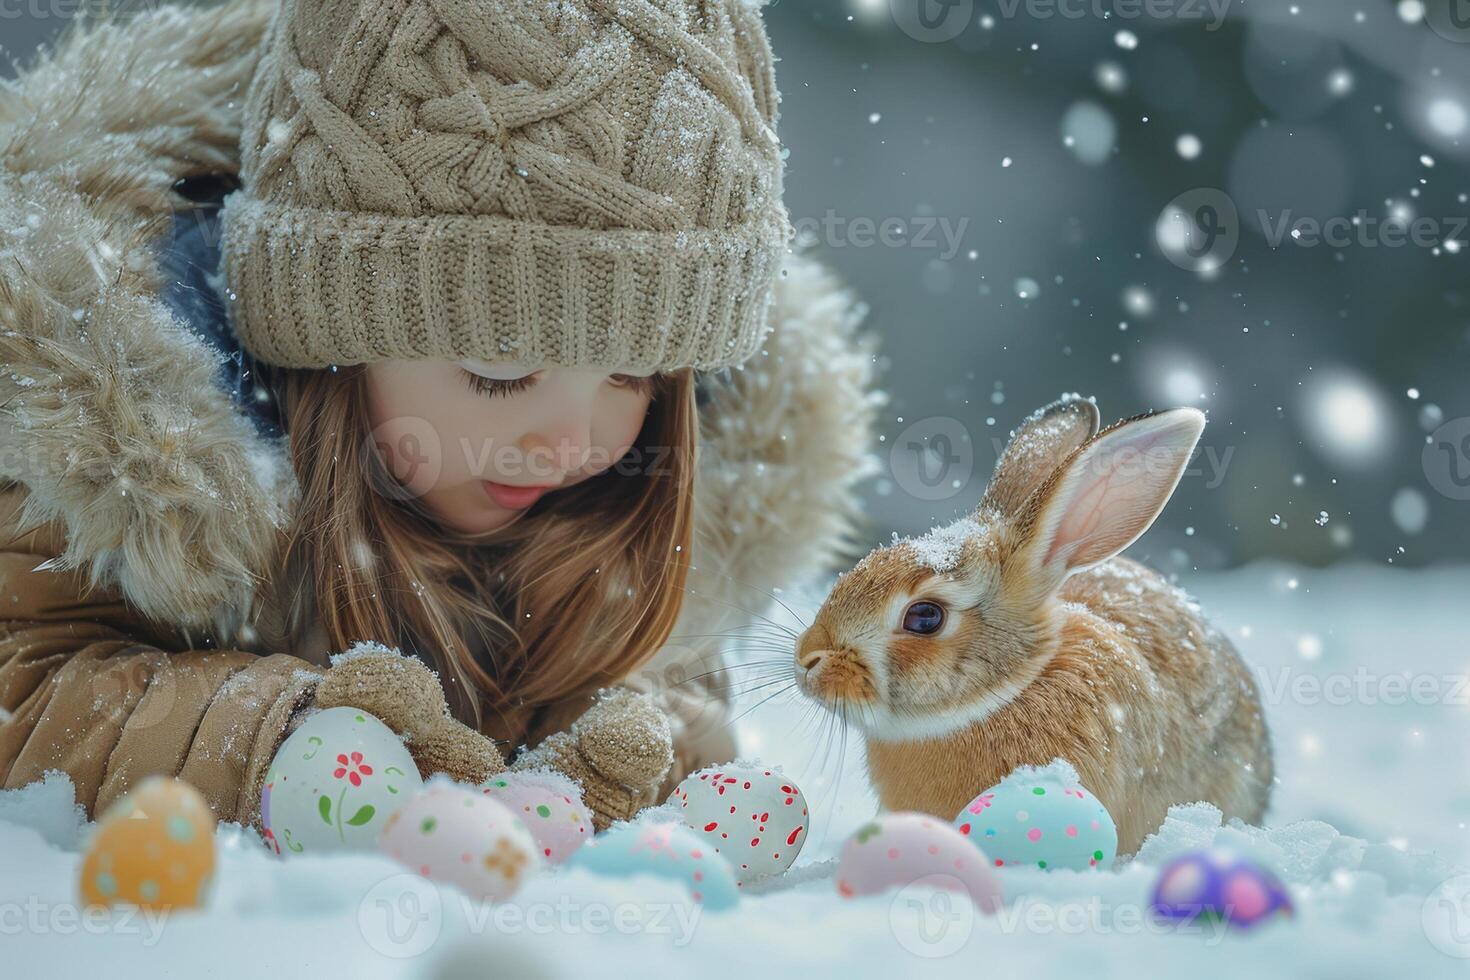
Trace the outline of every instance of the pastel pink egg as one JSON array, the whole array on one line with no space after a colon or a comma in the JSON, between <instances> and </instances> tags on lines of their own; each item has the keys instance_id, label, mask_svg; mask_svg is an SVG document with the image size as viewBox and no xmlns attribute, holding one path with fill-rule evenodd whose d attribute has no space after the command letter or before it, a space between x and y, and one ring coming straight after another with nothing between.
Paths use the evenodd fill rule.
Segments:
<instances>
[{"instance_id":1,"label":"pastel pink egg","mask_svg":"<svg viewBox=\"0 0 1470 980\"><path fill-rule=\"evenodd\" d=\"M487 780L479 786L483 794L505 806L520 819L536 840L542 858L551 865L560 864L594 836L591 814L583 803L577 786L563 775L549 771L503 772Z\"/></svg>"},{"instance_id":2,"label":"pastel pink egg","mask_svg":"<svg viewBox=\"0 0 1470 980\"><path fill-rule=\"evenodd\" d=\"M446 780L433 782L389 817L382 830L379 845L384 852L426 878L455 885L475 899L501 901L512 896L541 863L537 841L510 809L479 792Z\"/></svg>"},{"instance_id":3,"label":"pastel pink egg","mask_svg":"<svg viewBox=\"0 0 1470 980\"><path fill-rule=\"evenodd\" d=\"M917 885L968 893L975 907L993 914L1001 905L1001 887L982 850L949 824L925 814L908 812L884 813L859 829L842 847L836 874L836 886L842 897L853 897L878 894Z\"/></svg>"}]
</instances>

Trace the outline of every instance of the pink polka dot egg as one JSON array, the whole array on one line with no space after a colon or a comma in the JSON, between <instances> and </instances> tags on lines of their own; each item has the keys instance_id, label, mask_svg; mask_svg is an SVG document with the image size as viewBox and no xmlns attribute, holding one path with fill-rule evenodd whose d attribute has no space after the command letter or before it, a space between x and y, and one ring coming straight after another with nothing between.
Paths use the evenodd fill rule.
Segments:
<instances>
[{"instance_id":1,"label":"pink polka dot egg","mask_svg":"<svg viewBox=\"0 0 1470 980\"><path fill-rule=\"evenodd\" d=\"M899 888L924 887L967 893L976 908L992 914L1001 906L1001 888L997 878L988 867L984 856L951 826L927 814L911 812L884 813L858 829L842 848L835 877L837 890L845 899L878 894Z\"/></svg>"},{"instance_id":2,"label":"pink polka dot egg","mask_svg":"<svg viewBox=\"0 0 1470 980\"><path fill-rule=\"evenodd\" d=\"M777 770L758 765L733 764L701 770L682 780L669 799L668 805L677 810L686 825L702 836L707 846L729 861L739 884L787 871L801 850L809 829L810 816L806 800L794 781Z\"/></svg>"},{"instance_id":3,"label":"pink polka dot egg","mask_svg":"<svg viewBox=\"0 0 1470 980\"><path fill-rule=\"evenodd\" d=\"M437 776L425 788L389 817L383 827L379 843L385 853L426 878L454 885L476 900L493 901L509 899L541 865L538 843L517 816L502 804L476 790Z\"/></svg>"},{"instance_id":4,"label":"pink polka dot egg","mask_svg":"<svg viewBox=\"0 0 1470 980\"><path fill-rule=\"evenodd\" d=\"M546 770L541 771L507 772L491 777L479 786L483 794L505 806L517 815L536 840L542 857L549 865L561 864L576 850L592 839L594 832L591 814L581 800L579 790L573 782L560 774Z\"/></svg>"},{"instance_id":5,"label":"pink polka dot egg","mask_svg":"<svg viewBox=\"0 0 1470 980\"><path fill-rule=\"evenodd\" d=\"M1117 832L1113 819L1100 801L1082 785L1074 768L1060 760L1044 768L1022 767L976 797L953 820L954 827L984 852L995 868L1019 867L1084 870L1110 867L1117 853Z\"/></svg>"}]
</instances>

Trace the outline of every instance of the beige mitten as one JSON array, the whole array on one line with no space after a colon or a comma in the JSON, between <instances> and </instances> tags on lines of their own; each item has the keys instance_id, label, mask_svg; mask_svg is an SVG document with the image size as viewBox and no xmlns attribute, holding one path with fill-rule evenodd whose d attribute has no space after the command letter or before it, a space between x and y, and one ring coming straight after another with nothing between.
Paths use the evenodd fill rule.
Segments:
<instances>
[{"instance_id":1,"label":"beige mitten","mask_svg":"<svg viewBox=\"0 0 1470 980\"><path fill-rule=\"evenodd\" d=\"M348 653L332 658L332 665L316 688L315 705L320 708L351 706L374 715L403 738L423 777L442 772L459 782L475 785L507 769L501 752L489 738L452 719L438 677L421 661L378 645L361 644Z\"/></svg>"},{"instance_id":2,"label":"beige mitten","mask_svg":"<svg viewBox=\"0 0 1470 980\"><path fill-rule=\"evenodd\" d=\"M602 831L615 821L631 819L639 810L654 803L659 790L674 761L672 737L668 719L649 697L626 689L615 689L603 693L596 704L566 731L549 736L535 748L522 754L511 768L517 770L550 768L577 781L582 786L584 803L593 814L595 831Z\"/></svg>"}]
</instances>

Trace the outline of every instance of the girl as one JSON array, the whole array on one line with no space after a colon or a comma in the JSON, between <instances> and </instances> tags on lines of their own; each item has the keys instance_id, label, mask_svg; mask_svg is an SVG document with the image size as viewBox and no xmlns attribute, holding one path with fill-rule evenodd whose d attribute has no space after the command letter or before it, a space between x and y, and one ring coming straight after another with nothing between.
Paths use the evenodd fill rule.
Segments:
<instances>
[{"instance_id":1,"label":"girl","mask_svg":"<svg viewBox=\"0 0 1470 980\"><path fill-rule=\"evenodd\" d=\"M853 335L860 312L823 269L787 251L772 60L757 9L740 0L574 0L562 3L236 0L210 12L170 8L77 30L0 93L0 719L0 787L18 787L60 768L88 810L104 807L141 777L166 772L199 786L221 819L256 822L262 777L281 741L309 711L346 703L376 714L402 735L422 769L477 782L506 765L551 765L580 781L599 825L634 814L694 767L733 756L720 686L707 681L721 642L767 590L819 570L841 545L868 457L871 352Z\"/></svg>"}]
</instances>

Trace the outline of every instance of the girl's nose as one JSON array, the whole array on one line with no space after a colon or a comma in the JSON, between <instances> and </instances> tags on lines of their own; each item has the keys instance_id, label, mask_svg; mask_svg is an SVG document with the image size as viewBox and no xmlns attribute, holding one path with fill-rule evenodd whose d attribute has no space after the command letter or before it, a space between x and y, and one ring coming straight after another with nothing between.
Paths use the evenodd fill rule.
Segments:
<instances>
[{"instance_id":1,"label":"girl's nose","mask_svg":"<svg viewBox=\"0 0 1470 980\"><path fill-rule=\"evenodd\" d=\"M534 430L525 434L518 442L518 446L531 463L534 477L547 477L549 482L556 481L582 468L589 458L591 443L590 418L582 418L551 429ZM540 472L549 467L556 472Z\"/></svg>"}]
</instances>

